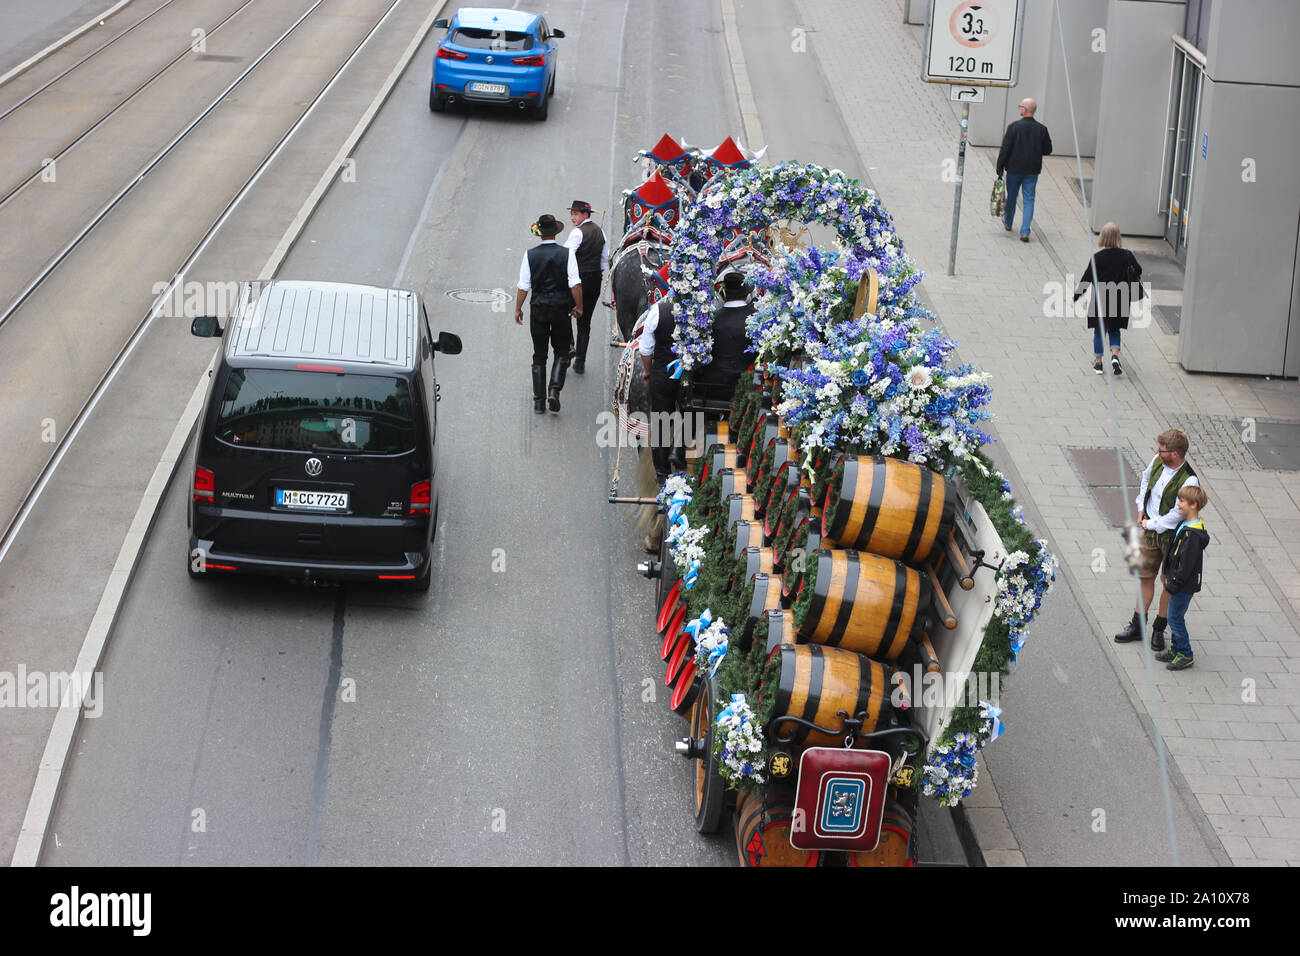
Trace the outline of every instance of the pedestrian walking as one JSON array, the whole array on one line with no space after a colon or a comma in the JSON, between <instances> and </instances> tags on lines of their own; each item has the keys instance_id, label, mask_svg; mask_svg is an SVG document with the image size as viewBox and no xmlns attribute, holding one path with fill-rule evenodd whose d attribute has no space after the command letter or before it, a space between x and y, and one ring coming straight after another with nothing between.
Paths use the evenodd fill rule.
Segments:
<instances>
[{"instance_id":1,"label":"pedestrian walking","mask_svg":"<svg viewBox=\"0 0 1300 956\"><path fill-rule=\"evenodd\" d=\"M1139 558L1139 571L1141 598L1130 622L1114 639L1119 644L1141 639L1141 618L1147 614L1154 595L1155 582L1182 517L1176 502L1179 490L1185 487L1199 487L1199 481L1195 471L1186 459L1189 443L1186 434L1177 429L1170 429L1158 436L1158 453L1142 476L1136 504L1139 509L1139 525L1142 530ZM1151 631L1150 645L1153 651L1164 651L1170 593L1166 587L1161 594L1158 613Z\"/></svg>"},{"instance_id":2,"label":"pedestrian walking","mask_svg":"<svg viewBox=\"0 0 1300 956\"><path fill-rule=\"evenodd\" d=\"M1015 214L1017 194L1023 190L1023 211L1020 238L1023 243L1029 241L1038 177L1042 169L1042 157L1052 153L1052 144L1047 128L1034 118L1038 103L1031 97L1020 101L1019 111L1022 118L1008 126L998 157L996 169L998 177L1002 178L1005 170L1006 195L1003 225L1006 230L1011 231Z\"/></svg>"},{"instance_id":3,"label":"pedestrian walking","mask_svg":"<svg viewBox=\"0 0 1300 956\"><path fill-rule=\"evenodd\" d=\"M1102 329L1105 328L1111 353L1110 364L1115 375L1123 374L1120 359L1121 331L1128 328L1130 305L1135 297L1140 300L1145 294L1141 281L1142 269L1133 253L1122 248L1122 238L1118 225L1108 221L1101 230L1098 250L1090 259L1073 297L1076 302L1088 289L1092 290L1087 323L1088 328L1094 330L1094 358L1093 369L1096 374L1103 374L1103 360Z\"/></svg>"},{"instance_id":4,"label":"pedestrian walking","mask_svg":"<svg viewBox=\"0 0 1300 956\"><path fill-rule=\"evenodd\" d=\"M1171 648L1155 655L1155 660L1165 663L1168 670L1182 670L1193 666L1193 654L1185 622L1185 616L1193 595L1200 591L1204 554L1210 539L1199 513L1208 505L1208 497L1201 487L1186 485L1178 490L1177 504L1182 520L1175 532L1164 566L1163 581L1165 592L1169 594L1168 624L1171 635Z\"/></svg>"},{"instance_id":5,"label":"pedestrian walking","mask_svg":"<svg viewBox=\"0 0 1300 956\"><path fill-rule=\"evenodd\" d=\"M521 262L516 298L515 323L522 324L524 302L531 291L530 332L533 340L532 381L535 413L544 413L548 397L550 410L557 413L560 409L559 395L564 383L572 346L571 317L582 313L583 294L574 251L554 242L562 227L555 217L544 213L532 226L532 232L543 240L540 244L526 251ZM548 345L554 352L548 389L546 370Z\"/></svg>"},{"instance_id":6,"label":"pedestrian walking","mask_svg":"<svg viewBox=\"0 0 1300 956\"><path fill-rule=\"evenodd\" d=\"M591 219L592 209L590 204L581 200L574 200L570 208L570 217L574 228L565 240L565 245L574 251L582 287L582 309L576 320L576 332L573 363L574 373L583 374L590 333L591 320L599 297L603 274L609 267L607 241L602 229Z\"/></svg>"}]
</instances>

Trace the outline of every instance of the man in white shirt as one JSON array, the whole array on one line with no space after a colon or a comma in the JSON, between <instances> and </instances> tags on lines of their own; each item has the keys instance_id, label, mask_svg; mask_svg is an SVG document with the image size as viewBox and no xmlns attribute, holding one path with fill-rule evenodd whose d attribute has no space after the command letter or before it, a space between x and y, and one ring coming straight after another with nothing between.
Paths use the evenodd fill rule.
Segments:
<instances>
[{"instance_id":1,"label":"man in white shirt","mask_svg":"<svg viewBox=\"0 0 1300 956\"><path fill-rule=\"evenodd\" d=\"M563 386L571 352L572 336L570 317L581 313L583 298L574 251L556 243L555 239L562 227L555 217L544 213L533 226L533 232L544 240L540 244L526 251L521 262L517 291L515 317L516 324L522 324L523 306L530 290L533 296L530 317L530 331L533 341L532 378L535 413L544 413L547 396L546 364L549 345L555 351L549 384L549 407L554 413L560 410L559 393Z\"/></svg>"},{"instance_id":2,"label":"man in white shirt","mask_svg":"<svg viewBox=\"0 0 1300 956\"><path fill-rule=\"evenodd\" d=\"M564 244L574 252L582 285L582 309L577 316L573 368L576 373L584 374L585 360L590 334L591 319L598 301L603 274L609 267L609 262L606 238L600 227L591 220L592 206L583 200L574 200L570 207L571 219L574 227Z\"/></svg>"},{"instance_id":3,"label":"man in white shirt","mask_svg":"<svg viewBox=\"0 0 1300 956\"><path fill-rule=\"evenodd\" d=\"M1185 459L1190 444L1187 435L1180 430L1170 429L1157 437L1157 454L1143 474L1135 503L1139 511L1139 525L1142 529L1139 569L1142 599L1129 624L1113 639L1121 644L1141 639L1140 616L1146 616L1153 598L1155 582L1175 531L1182 519L1177 507L1177 491L1184 486L1200 486L1195 471ZM1165 650L1165 633L1170 595L1162 588L1158 614L1151 629L1151 648L1155 651Z\"/></svg>"}]
</instances>

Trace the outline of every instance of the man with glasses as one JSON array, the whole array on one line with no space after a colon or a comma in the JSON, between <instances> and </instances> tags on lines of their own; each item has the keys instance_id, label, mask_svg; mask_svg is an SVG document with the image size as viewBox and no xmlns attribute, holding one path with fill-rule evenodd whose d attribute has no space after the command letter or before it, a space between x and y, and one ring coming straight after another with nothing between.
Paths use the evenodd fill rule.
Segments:
<instances>
[{"instance_id":1,"label":"man with glasses","mask_svg":"<svg viewBox=\"0 0 1300 956\"><path fill-rule=\"evenodd\" d=\"M1136 503L1139 513L1139 525L1142 530L1139 566L1141 601L1130 622L1114 639L1119 644L1141 639L1140 617L1147 614L1154 595L1155 581L1175 531L1182 519L1177 506L1178 491L1184 486L1199 487L1199 481L1194 470L1186 460L1189 442L1185 432L1172 428L1157 437L1157 454L1142 477ZM1166 646L1164 634L1170 598L1169 592L1162 588L1158 615L1152 626L1150 645L1154 651L1163 651Z\"/></svg>"}]
</instances>

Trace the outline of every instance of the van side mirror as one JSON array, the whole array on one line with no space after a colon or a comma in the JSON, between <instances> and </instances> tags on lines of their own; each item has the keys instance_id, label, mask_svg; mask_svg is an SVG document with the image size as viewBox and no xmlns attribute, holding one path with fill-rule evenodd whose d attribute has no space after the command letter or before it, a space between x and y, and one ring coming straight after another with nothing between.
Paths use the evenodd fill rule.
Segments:
<instances>
[{"instance_id":1,"label":"van side mirror","mask_svg":"<svg viewBox=\"0 0 1300 956\"><path fill-rule=\"evenodd\" d=\"M445 29L449 27L449 22L447 18L439 18L434 21L433 27L437 28L441 28Z\"/></svg>"},{"instance_id":2,"label":"van side mirror","mask_svg":"<svg viewBox=\"0 0 1300 956\"><path fill-rule=\"evenodd\" d=\"M554 38L565 38L565 34L564 31L558 29L554 29L550 31L550 36Z\"/></svg>"},{"instance_id":3,"label":"van side mirror","mask_svg":"<svg viewBox=\"0 0 1300 956\"><path fill-rule=\"evenodd\" d=\"M462 350L462 342L459 336L448 332L442 331L439 335L438 341L435 350L448 355L460 354Z\"/></svg>"},{"instance_id":4,"label":"van side mirror","mask_svg":"<svg viewBox=\"0 0 1300 956\"><path fill-rule=\"evenodd\" d=\"M217 337L223 335L223 330L215 316L201 316L194 319L191 325L191 334L198 337Z\"/></svg>"}]
</instances>

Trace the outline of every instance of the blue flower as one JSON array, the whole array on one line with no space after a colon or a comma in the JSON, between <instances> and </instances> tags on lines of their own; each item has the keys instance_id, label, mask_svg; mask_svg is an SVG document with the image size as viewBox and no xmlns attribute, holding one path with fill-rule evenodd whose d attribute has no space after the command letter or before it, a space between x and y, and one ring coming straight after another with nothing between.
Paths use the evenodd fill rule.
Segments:
<instances>
[{"instance_id":1,"label":"blue flower","mask_svg":"<svg viewBox=\"0 0 1300 956\"><path fill-rule=\"evenodd\" d=\"M865 386L869 384L870 380L869 374L863 369L857 369L852 372L851 379L853 385L860 386Z\"/></svg>"}]
</instances>

